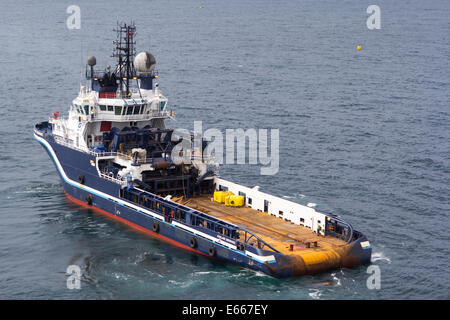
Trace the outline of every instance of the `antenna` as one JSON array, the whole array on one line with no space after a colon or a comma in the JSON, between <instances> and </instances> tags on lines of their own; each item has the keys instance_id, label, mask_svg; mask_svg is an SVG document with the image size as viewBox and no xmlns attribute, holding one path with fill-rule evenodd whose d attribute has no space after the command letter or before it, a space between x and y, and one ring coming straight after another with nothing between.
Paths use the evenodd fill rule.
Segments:
<instances>
[{"instance_id":1,"label":"antenna","mask_svg":"<svg viewBox=\"0 0 450 320\"><path fill-rule=\"evenodd\" d=\"M114 41L115 47L112 56L118 58L118 62L117 67L115 73L119 80L120 91L123 97L124 90L127 97L128 97L130 90L130 79L136 78L136 71L133 64L133 60L135 55L135 43L134 37L136 33L136 28L133 21L128 25L125 23L117 23L117 28L113 31L117 31L117 40Z\"/></svg>"}]
</instances>

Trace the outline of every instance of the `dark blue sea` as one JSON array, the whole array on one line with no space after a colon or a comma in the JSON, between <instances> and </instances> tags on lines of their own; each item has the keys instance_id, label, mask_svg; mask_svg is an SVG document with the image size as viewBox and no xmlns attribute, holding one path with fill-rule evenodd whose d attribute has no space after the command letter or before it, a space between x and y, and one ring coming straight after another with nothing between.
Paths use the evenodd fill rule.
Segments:
<instances>
[{"instance_id":1,"label":"dark blue sea","mask_svg":"<svg viewBox=\"0 0 450 320\"><path fill-rule=\"evenodd\" d=\"M61 1L1 0L0 5L0 90L1 106L0 129L0 299L450 299L450 292L450 2L444 0L428 1L323 1L269 0ZM275 128L280 129L280 165L278 173L272 176L260 175L261 165L223 165L220 171L222 177L246 185L259 185L262 190L302 203L317 203L316 209L336 213L368 236L373 248L372 264L380 268L381 289L368 289L367 266L292 279L278 279L233 265L219 263L161 242L93 211L81 208L66 198L55 167L45 151L33 138L33 124L46 120L56 110L65 112L76 95L84 75L86 56L96 55L98 65L112 64L113 29L118 21L135 21L137 28L137 51L149 50L156 57L160 88L176 113L176 121L167 122L168 127L193 129L193 120L202 120L204 129ZM68 290L66 268L73 264L79 265L85 273L79 290ZM381 30L368 30L366 7L375 3L381 8ZM68 6L73 4L81 8L81 28L70 30L66 25Z\"/></svg>"}]
</instances>

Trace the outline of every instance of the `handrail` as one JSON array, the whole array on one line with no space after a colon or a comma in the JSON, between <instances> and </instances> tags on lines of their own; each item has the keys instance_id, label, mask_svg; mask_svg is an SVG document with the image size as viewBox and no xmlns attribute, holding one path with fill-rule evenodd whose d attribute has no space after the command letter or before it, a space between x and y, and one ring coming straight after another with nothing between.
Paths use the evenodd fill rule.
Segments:
<instances>
[{"instance_id":1,"label":"handrail","mask_svg":"<svg viewBox=\"0 0 450 320\"><path fill-rule=\"evenodd\" d=\"M141 164L154 162L154 158L149 157L144 159L140 158L133 160L131 153L130 155L116 151L108 151L96 152L88 148L78 147L71 143L64 141L58 136L54 136L55 142L59 144L79 151L92 155L96 157L111 156L115 156L124 158L132 160L136 163ZM206 162L213 158L209 156L205 156L202 161ZM191 160L201 160L195 156L191 156ZM163 157L167 161L170 157L170 155L165 155L167 156Z\"/></svg>"},{"instance_id":2,"label":"handrail","mask_svg":"<svg viewBox=\"0 0 450 320\"><path fill-rule=\"evenodd\" d=\"M100 172L99 176L102 178L106 179L121 185L125 185L127 182L116 178L110 175L105 174Z\"/></svg>"},{"instance_id":3,"label":"handrail","mask_svg":"<svg viewBox=\"0 0 450 320\"><path fill-rule=\"evenodd\" d=\"M116 120L114 121L121 120L141 120L149 118L155 118L164 117L164 118L173 116L173 110L149 110L149 112L147 113L132 114L126 115L128 114L122 115L123 114L118 115L111 111L97 111L94 115L94 120Z\"/></svg>"},{"instance_id":4,"label":"handrail","mask_svg":"<svg viewBox=\"0 0 450 320\"><path fill-rule=\"evenodd\" d=\"M128 158L129 157L125 154L120 152L107 151L101 152L96 152L88 148L78 147L73 144L74 143L69 143L60 139L59 137L54 135L54 138L55 142L59 144L79 151L92 155L96 157L107 156L116 156Z\"/></svg>"},{"instance_id":5,"label":"handrail","mask_svg":"<svg viewBox=\"0 0 450 320\"><path fill-rule=\"evenodd\" d=\"M168 205L176 207L178 209L182 209L191 214L196 214L200 213L203 219L210 220L210 222L222 224L226 227L228 225L234 227L238 231L243 231L255 237L259 242L263 243L263 247L266 246L275 252L279 253L280 252L269 245L269 244L251 232L246 229L212 216L200 211L178 203L170 200L165 199L140 188L135 187L133 188L137 190L142 193L146 193L153 196L157 200L162 202L166 202ZM236 242L239 240L228 237ZM196 228L199 226L193 226ZM139 206L143 206L141 205L138 203Z\"/></svg>"},{"instance_id":6,"label":"handrail","mask_svg":"<svg viewBox=\"0 0 450 320\"><path fill-rule=\"evenodd\" d=\"M259 242L263 243L263 245L261 249L265 246L269 247L270 249L277 253L279 253L281 252L277 250L272 247L266 242L259 237L253 233L244 228L238 227L241 230L251 235L252 236L247 239L247 235L245 238L245 243L247 244L249 240L253 237L255 237L258 241Z\"/></svg>"},{"instance_id":7,"label":"handrail","mask_svg":"<svg viewBox=\"0 0 450 320\"><path fill-rule=\"evenodd\" d=\"M345 226L349 228L349 234L346 240L344 240L348 243L352 242L353 236L353 228L351 224L343 220L337 216L337 215L325 212L320 212L323 214L328 218L329 218L336 221L336 222L340 223ZM337 235L337 233L333 232L334 233ZM326 229L325 232L327 232ZM335 237L337 237L336 235Z\"/></svg>"}]
</instances>

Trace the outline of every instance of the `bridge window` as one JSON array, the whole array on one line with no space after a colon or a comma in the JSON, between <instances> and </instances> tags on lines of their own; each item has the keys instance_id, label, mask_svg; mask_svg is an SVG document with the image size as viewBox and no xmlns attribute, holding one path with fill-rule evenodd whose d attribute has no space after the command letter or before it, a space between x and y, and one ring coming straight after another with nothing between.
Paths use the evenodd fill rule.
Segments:
<instances>
[{"instance_id":1,"label":"bridge window","mask_svg":"<svg viewBox=\"0 0 450 320\"><path fill-rule=\"evenodd\" d=\"M248 204L251 205L252 203L252 198L248 198Z\"/></svg>"},{"instance_id":2,"label":"bridge window","mask_svg":"<svg viewBox=\"0 0 450 320\"><path fill-rule=\"evenodd\" d=\"M122 111L122 107L120 106L115 106L115 115L121 115Z\"/></svg>"},{"instance_id":3,"label":"bridge window","mask_svg":"<svg viewBox=\"0 0 450 320\"><path fill-rule=\"evenodd\" d=\"M126 114L128 115L131 115L133 112L133 108L134 107L130 106L128 107L127 108Z\"/></svg>"},{"instance_id":4,"label":"bridge window","mask_svg":"<svg viewBox=\"0 0 450 320\"><path fill-rule=\"evenodd\" d=\"M99 107L101 111L106 111L106 106L104 105L100 105Z\"/></svg>"},{"instance_id":5,"label":"bridge window","mask_svg":"<svg viewBox=\"0 0 450 320\"><path fill-rule=\"evenodd\" d=\"M142 107L138 105L134 107L134 111L133 114L139 114L140 112L140 108Z\"/></svg>"},{"instance_id":6,"label":"bridge window","mask_svg":"<svg viewBox=\"0 0 450 320\"><path fill-rule=\"evenodd\" d=\"M110 106L107 106L109 112L110 112L114 111L114 107L109 105Z\"/></svg>"}]
</instances>

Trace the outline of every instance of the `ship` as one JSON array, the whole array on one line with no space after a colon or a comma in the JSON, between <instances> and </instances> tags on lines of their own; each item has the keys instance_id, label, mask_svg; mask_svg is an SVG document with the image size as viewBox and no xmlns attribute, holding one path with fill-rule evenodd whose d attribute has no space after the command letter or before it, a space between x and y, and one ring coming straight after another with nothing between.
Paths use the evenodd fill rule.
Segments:
<instances>
[{"instance_id":1,"label":"ship","mask_svg":"<svg viewBox=\"0 0 450 320\"><path fill-rule=\"evenodd\" d=\"M209 258L262 272L274 277L283 278L314 274L342 268L351 268L370 263L372 248L366 236L336 214L325 212L261 191L259 186L245 186L222 178L213 156L207 152L208 141L193 134L183 136L166 126L166 120L174 118L175 113L168 109L168 100L159 89L155 57L147 51L136 54L136 23L117 23L113 54L116 65L99 68L95 56L88 56L85 72L86 84L81 84L77 97L73 100L66 115L61 115L56 110L46 121L35 124L34 137L48 153L60 176L66 196L73 202L100 212L163 241Z\"/></svg>"}]
</instances>

